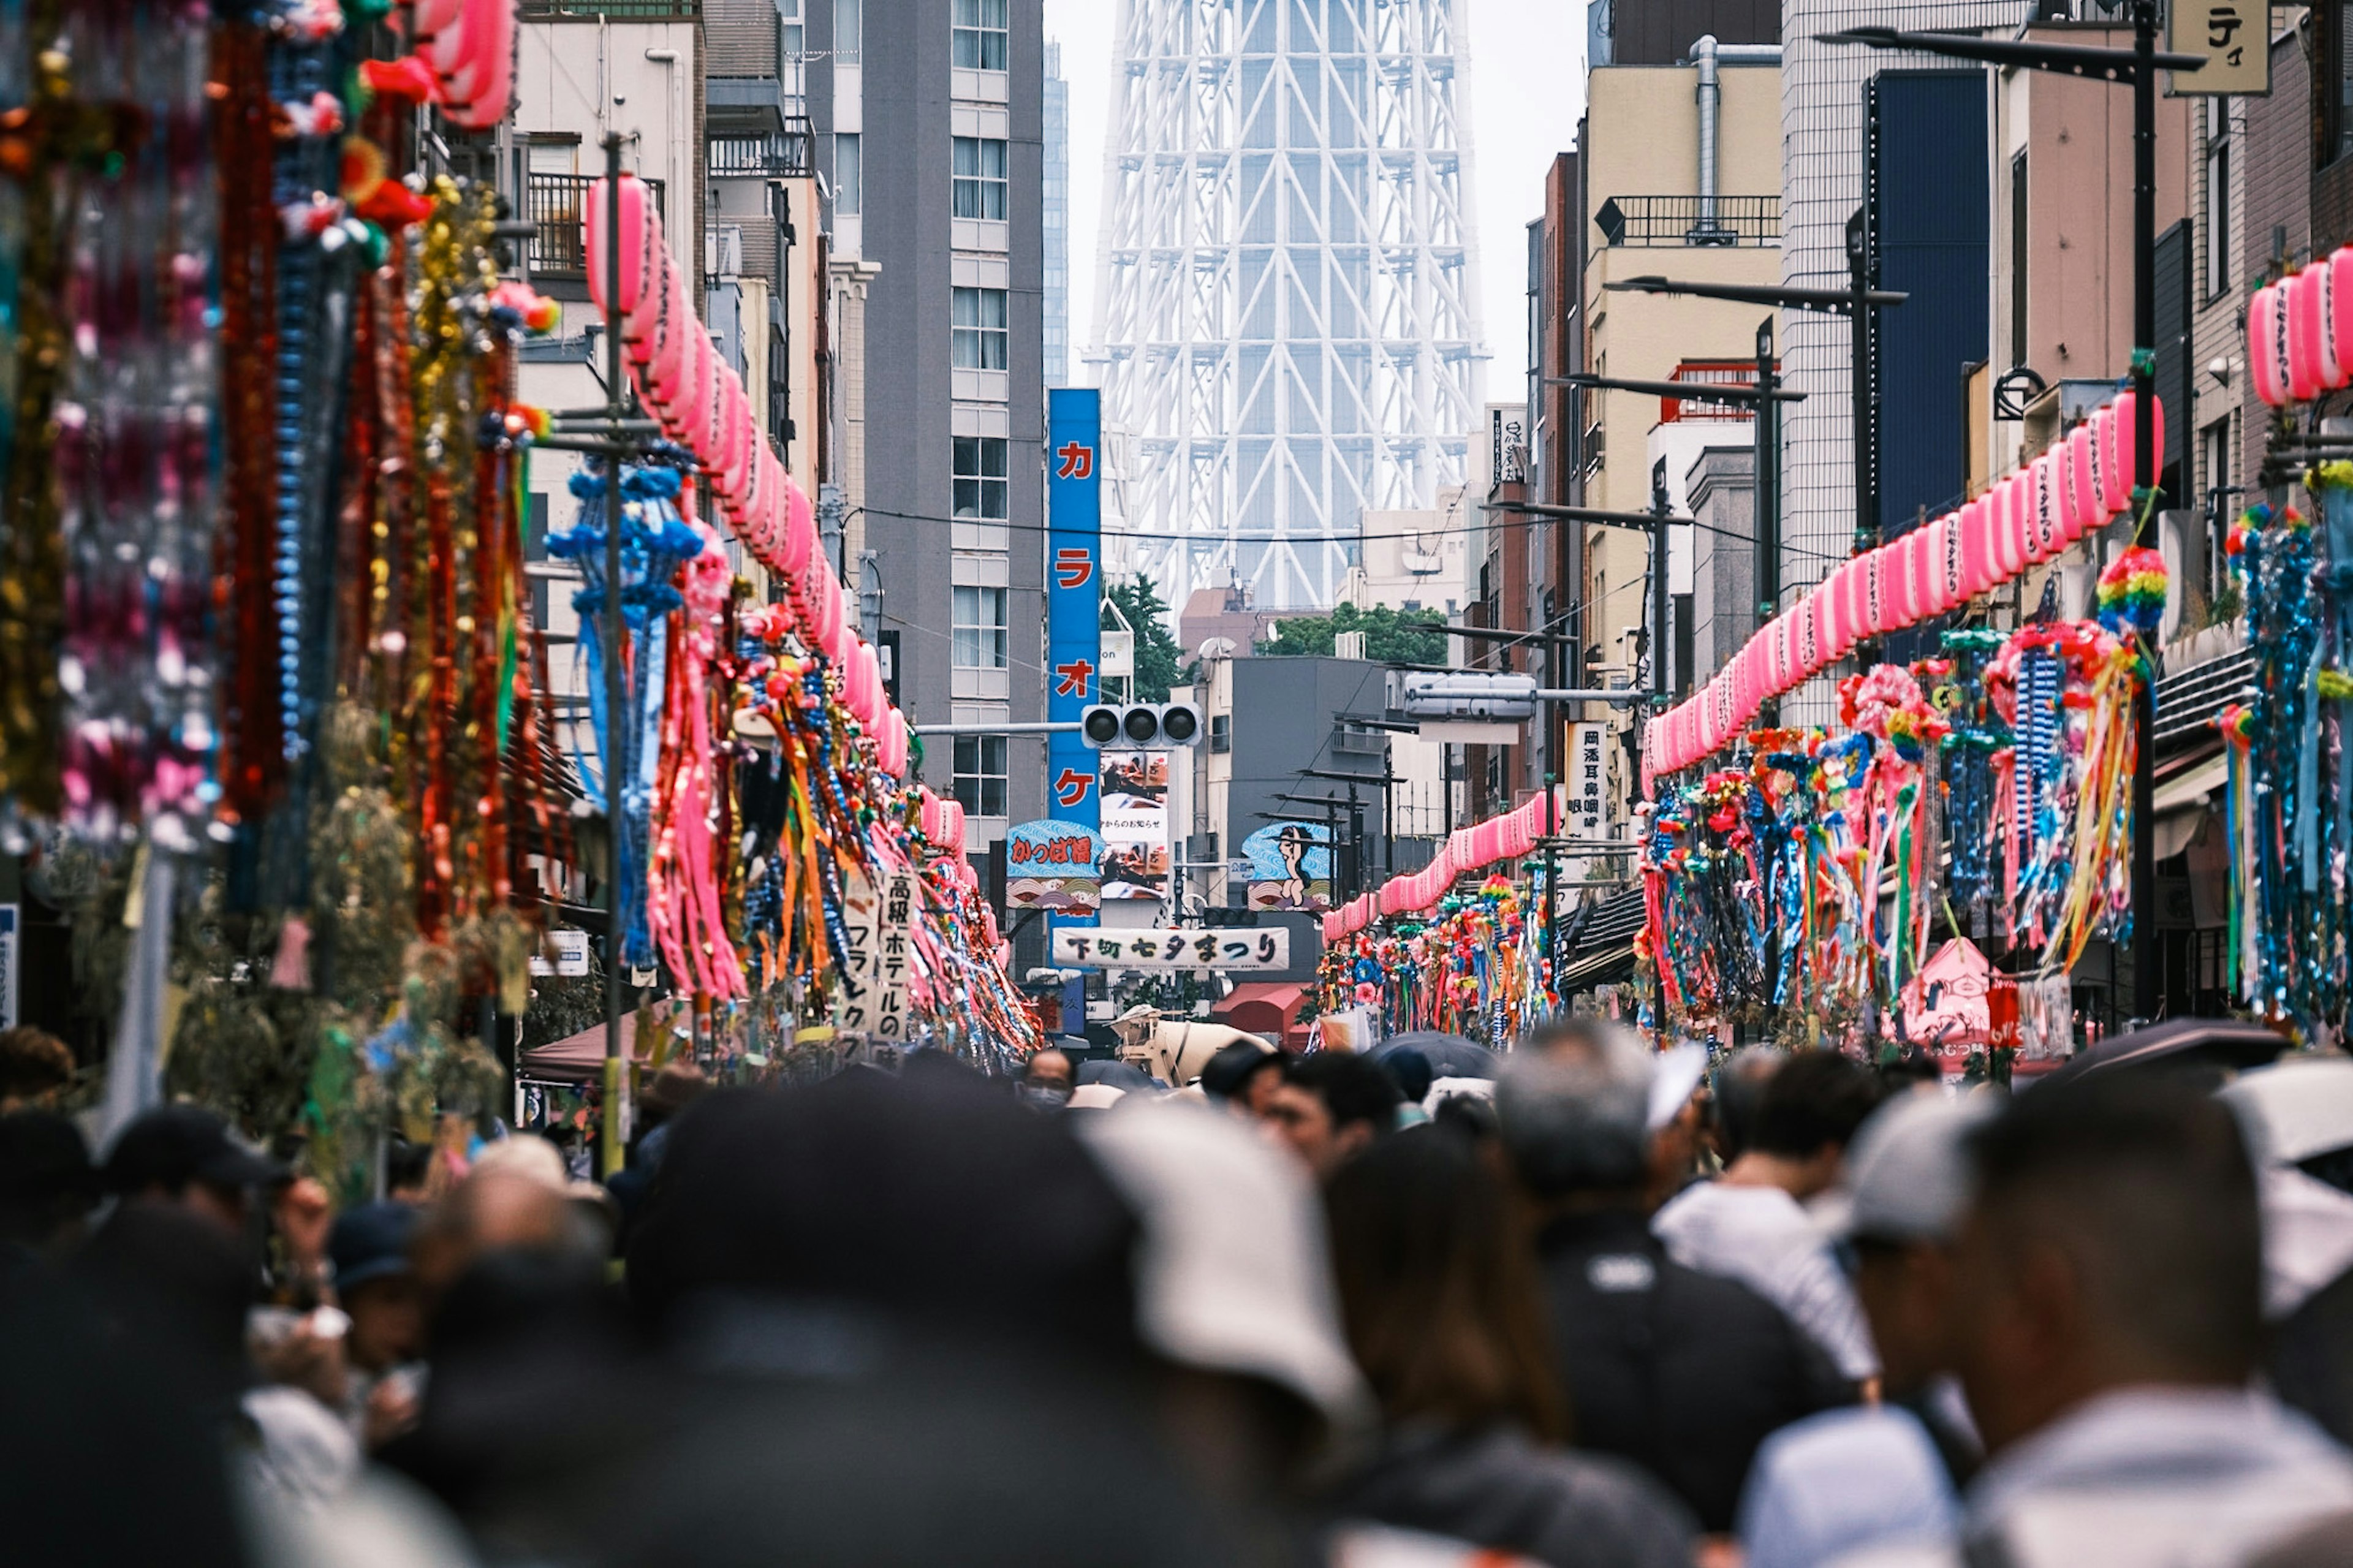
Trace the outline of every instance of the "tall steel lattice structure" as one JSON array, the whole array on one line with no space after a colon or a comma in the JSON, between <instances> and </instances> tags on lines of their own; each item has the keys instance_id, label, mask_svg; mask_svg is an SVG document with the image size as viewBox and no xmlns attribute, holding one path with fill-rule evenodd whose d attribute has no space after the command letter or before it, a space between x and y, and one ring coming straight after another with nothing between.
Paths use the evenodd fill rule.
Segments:
<instances>
[{"instance_id":1,"label":"tall steel lattice structure","mask_svg":"<svg viewBox=\"0 0 2353 1568\"><path fill-rule=\"evenodd\" d=\"M1113 123L1106 157L1094 336L1107 422L1129 437L1128 517L1135 560L1175 605L1198 588L1246 584L1266 608L1326 606L1355 558L1365 510L1429 507L1438 486L1462 482L1483 396L1465 70L1465 0L1121 0Z\"/></svg>"}]
</instances>

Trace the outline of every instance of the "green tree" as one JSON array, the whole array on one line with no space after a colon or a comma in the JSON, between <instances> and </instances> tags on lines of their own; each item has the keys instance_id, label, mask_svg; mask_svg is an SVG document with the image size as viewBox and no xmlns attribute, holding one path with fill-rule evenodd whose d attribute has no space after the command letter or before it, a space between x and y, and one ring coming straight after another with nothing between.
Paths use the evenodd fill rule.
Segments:
<instances>
[{"instance_id":1,"label":"green tree","mask_svg":"<svg viewBox=\"0 0 2353 1568\"><path fill-rule=\"evenodd\" d=\"M1109 596L1135 633L1134 674L1132 700L1142 702L1167 702L1172 686L1191 680L1193 672L1183 658L1183 650L1166 625L1171 607L1159 598L1151 580L1140 574L1127 581L1112 584Z\"/></svg>"},{"instance_id":2,"label":"green tree","mask_svg":"<svg viewBox=\"0 0 2353 1568\"><path fill-rule=\"evenodd\" d=\"M1361 631L1366 634L1366 657L1376 663L1440 664L1446 660L1447 649L1443 614L1434 610L1398 611L1383 605L1366 610L1344 602L1327 615L1289 617L1275 624L1272 637L1257 645L1261 653L1281 656L1333 656L1338 633Z\"/></svg>"}]
</instances>

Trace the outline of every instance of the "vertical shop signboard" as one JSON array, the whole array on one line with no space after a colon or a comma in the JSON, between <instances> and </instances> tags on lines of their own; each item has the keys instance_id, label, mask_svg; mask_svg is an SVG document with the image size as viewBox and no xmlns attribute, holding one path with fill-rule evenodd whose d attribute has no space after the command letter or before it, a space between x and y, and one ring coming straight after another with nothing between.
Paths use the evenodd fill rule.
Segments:
<instances>
[{"instance_id":1,"label":"vertical shop signboard","mask_svg":"<svg viewBox=\"0 0 2353 1568\"><path fill-rule=\"evenodd\" d=\"M1049 721L1075 723L1087 706L1097 701L1102 658L1101 449L1100 393L1097 389L1064 387L1049 391L1047 615ZM1097 833L1102 827L1097 755L1075 731L1051 733L1048 756L1047 816Z\"/></svg>"}]
</instances>

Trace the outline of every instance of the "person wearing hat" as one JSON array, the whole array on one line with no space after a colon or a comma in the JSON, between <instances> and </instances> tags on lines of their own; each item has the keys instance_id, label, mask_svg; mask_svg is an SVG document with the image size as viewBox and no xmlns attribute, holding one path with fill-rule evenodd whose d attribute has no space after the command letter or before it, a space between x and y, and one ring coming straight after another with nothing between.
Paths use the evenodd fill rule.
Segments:
<instances>
[{"instance_id":1,"label":"person wearing hat","mask_svg":"<svg viewBox=\"0 0 2353 1568\"><path fill-rule=\"evenodd\" d=\"M1974 1435L1952 1411L1954 1248L1970 1190L1965 1139L1995 1108L1991 1097L1950 1098L1934 1088L1905 1092L1873 1113L1852 1141L1848 1208L1841 1229L1858 1257L1857 1292L1881 1356L1885 1404L1823 1413L1774 1433L1760 1449L1742 1500L1738 1529L1748 1568L1805 1568L1866 1547L1950 1543L1958 1522L1957 1491L1978 1461Z\"/></svg>"},{"instance_id":2,"label":"person wearing hat","mask_svg":"<svg viewBox=\"0 0 2353 1568\"><path fill-rule=\"evenodd\" d=\"M2237 1113L2257 1163L2258 1193L2263 1235L2264 1315L2271 1331L2266 1369L2281 1400L2315 1419L2339 1442L2353 1446L2353 1060L2333 1054L2292 1057L2238 1077L2219 1097Z\"/></svg>"},{"instance_id":3,"label":"person wearing hat","mask_svg":"<svg viewBox=\"0 0 2353 1568\"><path fill-rule=\"evenodd\" d=\"M1743 1284L1679 1266L1648 1226L1653 1164L1653 1095L1670 1118L1679 1116L1697 1080L1621 1031L1572 1018L1537 1029L1513 1057L1496 1088L1503 1149L1541 1225L1535 1241L1571 1432L1579 1447L1628 1458L1653 1474L1689 1506L1707 1532L1729 1531L1750 1460L1766 1436L1787 1423L1849 1400L1850 1387L1782 1311Z\"/></svg>"},{"instance_id":4,"label":"person wearing hat","mask_svg":"<svg viewBox=\"0 0 2353 1568\"><path fill-rule=\"evenodd\" d=\"M417 1410L417 1378L406 1369L423 1352L425 1332L421 1292L409 1249L420 1215L414 1205L380 1201L350 1209L336 1219L328 1243L339 1305L351 1321L344 1345L350 1374L344 1405L344 1415L367 1448L375 1449L413 1423Z\"/></svg>"},{"instance_id":5,"label":"person wearing hat","mask_svg":"<svg viewBox=\"0 0 2353 1568\"><path fill-rule=\"evenodd\" d=\"M175 1104L147 1110L124 1126L109 1152L103 1171L107 1189L118 1198L170 1204L184 1208L240 1237L246 1234L254 1189L276 1186L290 1179L289 1167L239 1144L230 1134L226 1120L215 1112L195 1106Z\"/></svg>"}]
</instances>

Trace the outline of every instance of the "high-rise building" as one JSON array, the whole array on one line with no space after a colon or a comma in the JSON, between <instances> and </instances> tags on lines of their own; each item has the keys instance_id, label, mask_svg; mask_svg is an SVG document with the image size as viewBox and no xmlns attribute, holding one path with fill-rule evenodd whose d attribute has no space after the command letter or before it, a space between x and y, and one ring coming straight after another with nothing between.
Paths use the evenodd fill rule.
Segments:
<instances>
[{"instance_id":1,"label":"high-rise building","mask_svg":"<svg viewBox=\"0 0 2353 1568\"><path fill-rule=\"evenodd\" d=\"M840 495L842 578L861 590L901 706L919 726L954 724L972 732L932 739L921 767L925 783L965 805L976 855L1013 822L1044 816L1045 737L979 732L990 726L1041 721L1043 585L1042 0L803 0L805 101L828 190L838 322L855 321L857 363L840 366L840 417L857 490Z\"/></svg>"},{"instance_id":2,"label":"high-rise building","mask_svg":"<svg viewBox=\"0 0 2353 1568\"><path fill-rule=\"evenodd\" d=\"M1813 288L1845 288L1849 283L1848 225L1864 206L1867 83L1880 73L1949 69L1952 63L1936 57L1820 42L1819 36L1863 26L1890 26L1905 29L2010 29L2042 8L2033 0L1786 0L1781 87L1783 170L1781 276L1786 284ZM1786 405L1782 418L1780 599L1786 605L1852 552L1857 532L1850 322L1841 316L1788 311L1781 317L1783 380L1806 401ZM1834 716L1834 694L1828 681L1815 681L1783 701L1782 718L1797 723L1824 723Z\"/></svg>"},{"instance_id":3,"label":"high-rise building","mask_svg":"<svg viewBox=\"0 0 2353 1568\"><path fill-rule=\"evenodd\" d=\"M1128 515L1139 562L1171 604L1184 604L1196 587L1245 584L1267 608L1328 605L1353 563L1365 510L1429 508L1441 486L1462 484L1483 404L1480 339L1463 7L1450 0L1121 0L1092 358L1099 359L1106 422L1129 438Z\"/></svg>"},{"instance_id":4,"label":"high-rise building","mask_svg":"<svg viewBox=\"0 0 2353 1568\"><path fill-rule=\"evenodd\" d=\"M1043 365L1047 386L1070 385L1069 337L1070 247L1070 182L1069 86L1061 72L1060 43L1049 42L1045 47L1041 117L1043 160L1041 221L1043 238Z\"/></svg>"}]
</instances>

